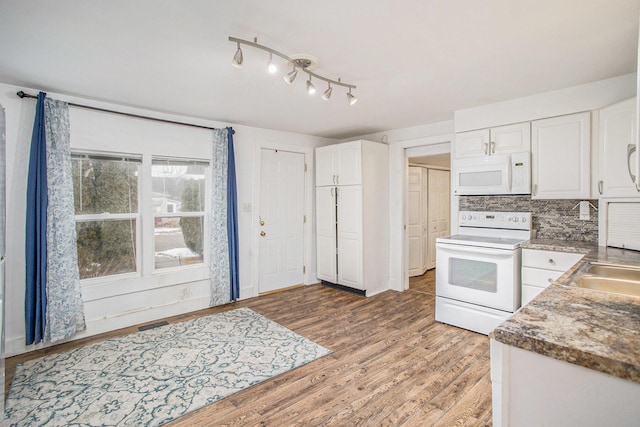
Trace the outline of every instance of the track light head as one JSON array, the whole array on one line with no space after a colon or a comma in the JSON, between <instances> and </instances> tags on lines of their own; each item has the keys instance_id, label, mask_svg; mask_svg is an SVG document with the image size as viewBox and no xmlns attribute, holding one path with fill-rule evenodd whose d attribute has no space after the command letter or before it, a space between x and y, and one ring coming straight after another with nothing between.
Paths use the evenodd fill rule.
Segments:
<instances>
[{"instance_id":1,"label":"track light head","mask_svg":"<svg viewBox=\"0 0 640 427\"><path fill-rule=\"evenodd\" d=\"M288 84L292 84L295 79L297 75L297 68L294 66L293 70L285 75L284 77L283 75L284 81Z\"/></svg>"},{"instance_id":2,"label":"track light head","mask_svg":"<svg viewBox=\"0 0 640 427\"><path fill-rule=\"evenodd\" d=\"M240 43L238 41L237 46L237 50L233 57L232 61L232 65L238 68L242 68L243 62L243 53L240 47Z\"/></svg>"},{"instance_id":3,"label":"track light head","mask_svg":"<svg viewBox=\"0 0 640 427\"><path fill-rule=\"evenodd\" d=\"M332 88L330 83L329 82L328 87L323 93L321 96L323 100L327 101L330 99L332 92Z\"/></svg>"},{"instance_id":4,"label":"track light head","mask_svg":"<svg viewBox=\"0 0 640 427\"><path fill-rule=\"evenodd\" d=\"M311 81L311 76L310 76L306 83L307 94L312 95L316 93L316 89L312 82Z\"/></svg>"},{"instance_id":5,"label":"track light head","mask_svg":"<svg viewBox=\"0 0 640 427\"><path fill-rule=\"evenodd\" d=\"M272 58L272 53L270 53L270 57L268 62L267 65L267 69L270 74L273 74L277 72L277 67Z\"/></svg>"},{"instance_id":6,"label":"track light head","mask_svg":"<svg viewBox=\"0 0 640 427\"><path fill-rule=\"evenodd\" d=\"M349 92L347 93L347 97L349 104L350 105L354 105L358 100L359 99L352 94L351 93L351 88L349 88Z\"/></svg>"}]
</instances>

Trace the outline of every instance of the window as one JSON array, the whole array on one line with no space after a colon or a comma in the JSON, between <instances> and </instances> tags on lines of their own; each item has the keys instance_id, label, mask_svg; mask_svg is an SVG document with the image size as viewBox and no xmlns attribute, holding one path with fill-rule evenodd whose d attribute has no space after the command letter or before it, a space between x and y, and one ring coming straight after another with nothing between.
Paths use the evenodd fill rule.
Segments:
<instances>
[{"instance_id":1,"label":"window","mask_svg":"<svg viewBox=\"0 0 640 427\"><path fill-rule=\"evenodd\" d=\"M109 154L72 154L75 211L80 279L91 279L126 274L143 276L158 271L187 268L194 265L204 265L204 239L206 211L206 188L209 163L205 161L175 158L164 158L147 155L138 156Z\"/></svg>"},{"instance_id":2,"label":"window","mask_svg":"<svg viewBox=\"0 0 640 427\"><path fill-rule=\"evenodd\" d=\"M119 158L103 156L72 155L75 214L80 278L84 279L135 272L137 271L137 259L136 252L138 232L138 180L140 159L130 158Z\"/></svg>"},{"instance_id":3,"label":"window","mask_svg":"<svg viewBox=\"0 0 640 427\"><path fill-rule=\"evenodd\" d=\"M153 157L152 162L152 197L154 220L155 269L162 269L203 263L203 252L205 209L205 179L208 162Z\"/></svg>"}]
</instances>

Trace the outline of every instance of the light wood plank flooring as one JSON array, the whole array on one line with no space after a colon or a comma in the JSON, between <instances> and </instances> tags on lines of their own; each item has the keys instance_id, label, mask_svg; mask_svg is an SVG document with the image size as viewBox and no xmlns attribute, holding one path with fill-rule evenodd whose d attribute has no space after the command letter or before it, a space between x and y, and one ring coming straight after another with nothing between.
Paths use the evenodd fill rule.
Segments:
<instances>
[{"instance_id":1,"label":"light wood plank flooring","mask_svg":"<svg viewBox=\"0 0 640 427\"><path fill-rule=\"evenodd\" d=\"M435 269L430 269L432 270L427 270L424 274L420 276L410 277L409 282L409 289L430 294L435 296Z\"/></svg>"},{"instance_id":2,"label":"light wood plank flooring","mask_svg":"<svg viewBox=\"0 0 640 427\"><path fill-rule=\"evenodd\" d=\"M172 322L215 313L239 307L247 307L332 350L332 354L254 386L184 416L168 424L172 426L286 426L290 425L381 426L491 426L491 390L489 372L489 342L486 336L438 323L434 319L434 296L411 285L409 290L401 293L390 291L368 298L318 285L296 288L168 319ZM46 354L138 330L132 327L57 347L7 359L7 378L11 380L17 363Z\"/></svg>"}]
</instances>

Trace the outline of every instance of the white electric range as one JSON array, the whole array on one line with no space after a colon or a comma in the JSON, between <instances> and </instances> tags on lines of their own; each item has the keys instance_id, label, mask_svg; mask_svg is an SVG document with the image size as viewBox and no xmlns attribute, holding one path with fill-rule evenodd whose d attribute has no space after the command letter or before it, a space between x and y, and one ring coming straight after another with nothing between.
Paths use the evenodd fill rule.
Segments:
<instances>
[{"instance_id":1,"label":"white electric range","mask_svg":"<svg viewBox=\"0 0 640 427\"><path fill-rule=\"evenodd\" d=\"M460 211L458 217L459 234L436 239L436 320L484 334L488 334L520 307L521 279L521 243L532 238L531 213L513 212L492 212Z\"/></svg>"}]
</instances>

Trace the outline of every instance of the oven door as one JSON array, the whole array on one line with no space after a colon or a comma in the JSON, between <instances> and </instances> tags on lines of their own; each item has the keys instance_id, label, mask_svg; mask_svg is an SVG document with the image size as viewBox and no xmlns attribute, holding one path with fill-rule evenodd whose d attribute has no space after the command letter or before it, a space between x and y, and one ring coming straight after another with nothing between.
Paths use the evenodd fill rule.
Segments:
<instances>
[{"instance_id":1,"label":"oven door","mask_svg":"<svg viewBox=\"0 0 640 427\"><path fill-rule=\"evenodd\" d=\"M438 243L436 247L436 295L443 297L509 312L513 312L520 307L520 249L510 250L468 246L456 244Z\"/></svg>"}]
</instances>

